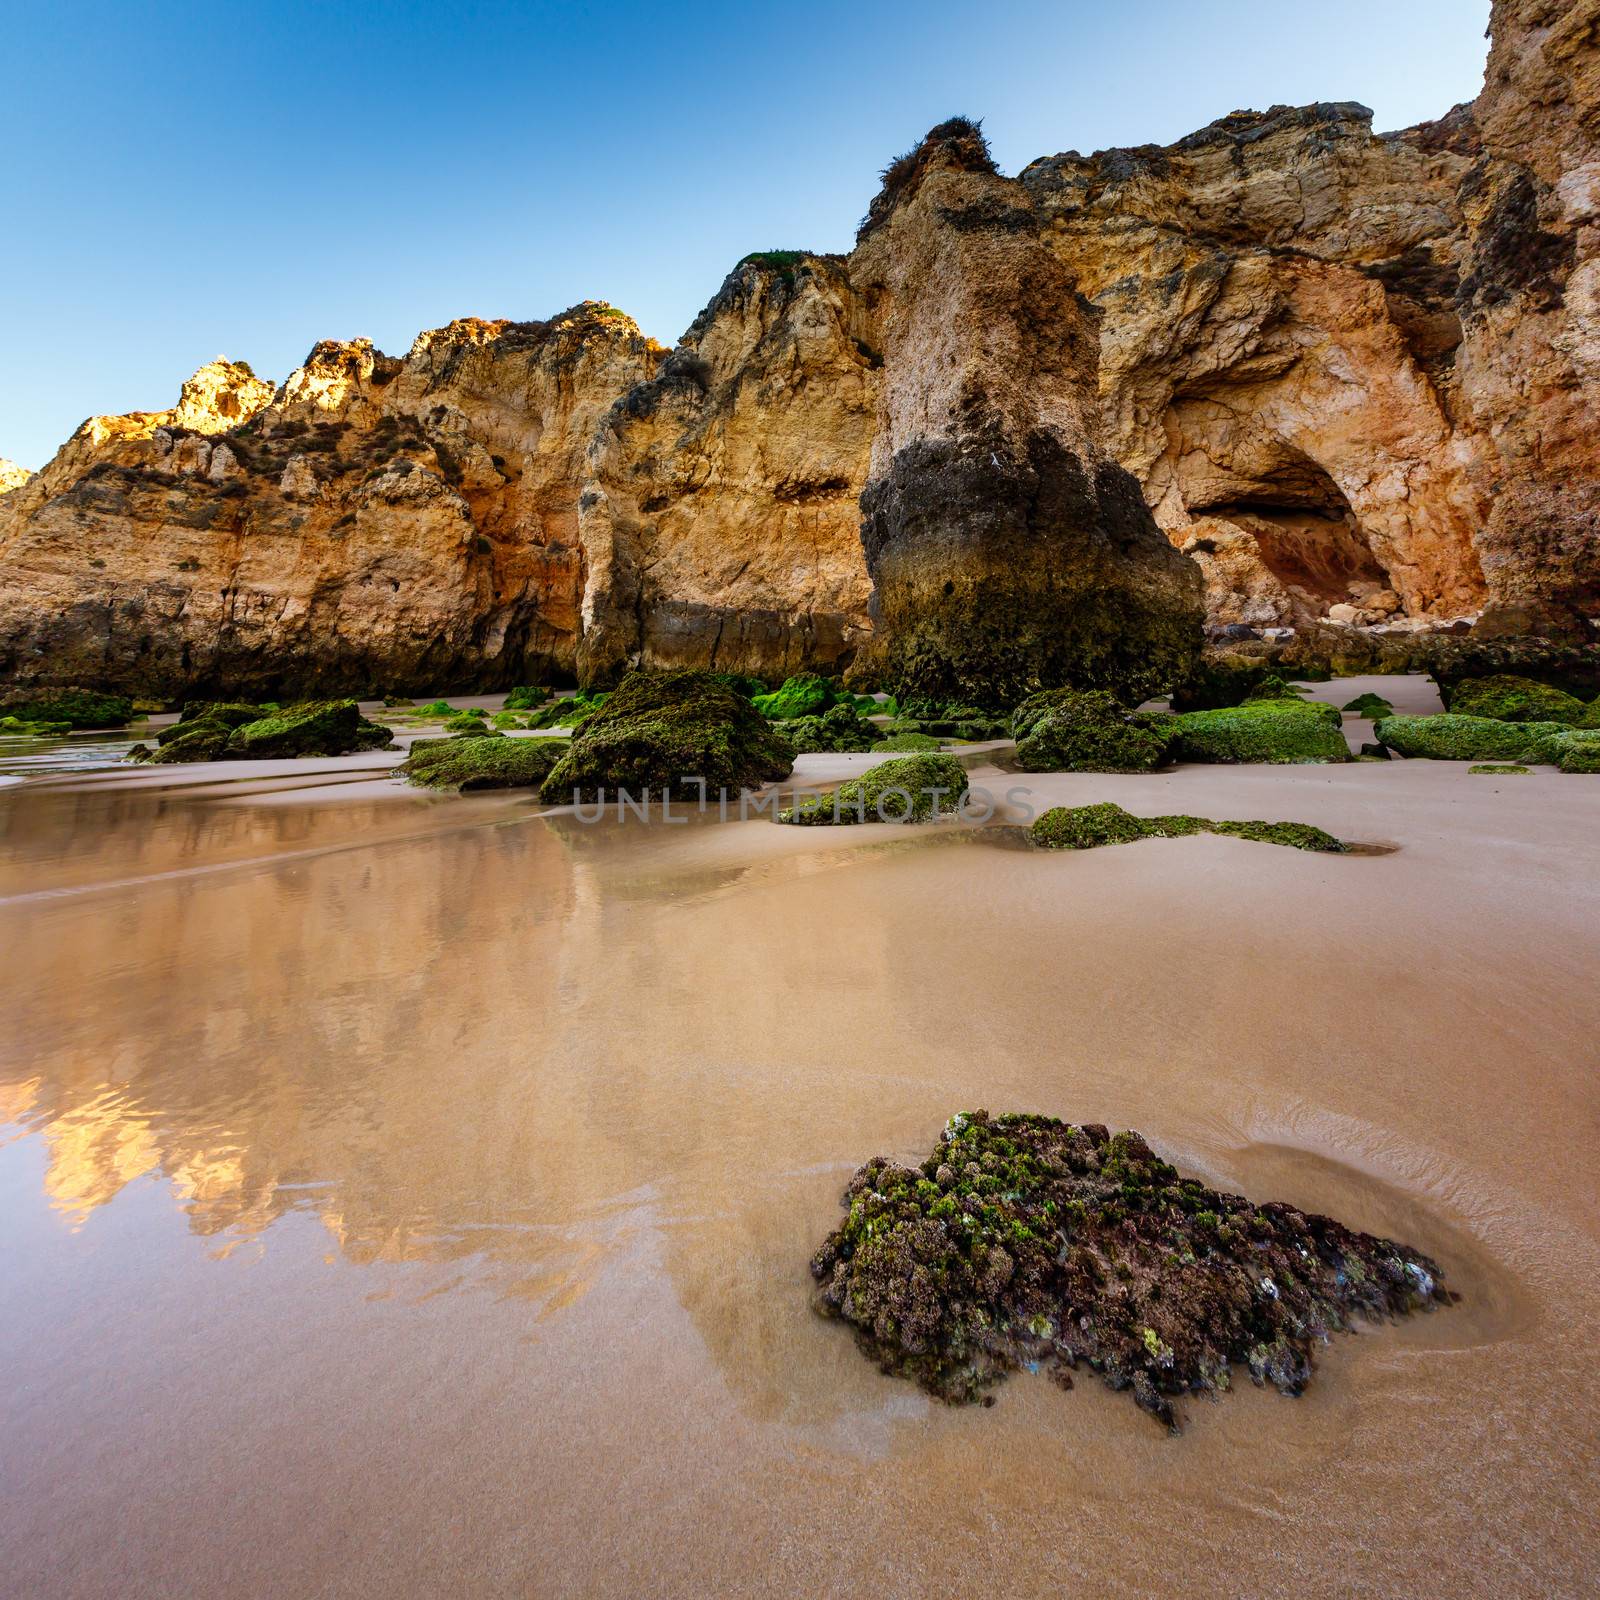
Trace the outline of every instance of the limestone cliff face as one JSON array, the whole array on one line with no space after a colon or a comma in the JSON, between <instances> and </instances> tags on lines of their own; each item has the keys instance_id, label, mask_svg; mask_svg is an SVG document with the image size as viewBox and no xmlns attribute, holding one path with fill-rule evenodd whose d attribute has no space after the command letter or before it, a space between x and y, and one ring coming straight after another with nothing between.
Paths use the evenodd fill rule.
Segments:
<instances>
[{"instance_id":1,"label":"limestone cliff face","mask_svg":"<svg viewBox=\"0 0 1600 1600\"><path fill-rule=\"evenodd\" d=\"M1462 334L1451 300L1462 243L1456 189L1472 165L1457 137L1373 136L1366 109L1346 104L1233 115L1174 146L1039 161L1020 176L1046 215L1049 243L1103 313L1099 385L1114 452L1138 476L1164 530L1203 563L1214 621L1306 623L1336 604L1379 597L1378 612L1457 615L1480 604L1484 585L1472 538L1483 513L1452 418L1453 356Z\"/></svg>"},{"instance_id":2,"label":"limestone cliff face","mask_svg":"<svg viewBox=\"0 0 1600 1600\"><path fill-rule=\"evenodd\" d=\"M38 475L0 469L0 677L96 684L153 694L491 687L564 675L607 682L636 661L782 674L859 662L907 688L1001 695L1051 677L1162 678L1181 651L1196 579L1152 529L1198 563L1211 623L1288 624L1321 638L1325 622L1415 630L1483 612L1482 631L1588 635L1600 608L1600 106L1600 0L1496 0L1484 93L1433 123L1386 135L1353 103L1234 113L1172 146L1046 157L1009 181L994 170L980 139L947 127L894 167L849 258L780 253L742 262L671 353L610 307L587 303L542 324L463 320L420 336L403 359L359 341L321 344L276 392L242 365L218 360L194 375L170 411L90 419Z\"/></svg>"},{"instance_id":3,"label":"limestone cliff face","mask_svg":"<svg viewBox=\"0 0 1600 1600\"><path fill-rule=\"evenodd\" d=\"M610 679L632 661L742 671L778 680L792 672L849 663L866 629L870 584L861 553L858 504L876 419L880 360L870 345L865 307L836 259L786 255L750 258L733 272L653 379L620 399L605 416L590 451L578 522L588 565L579 662L585 679Z\"/></svg>"},{"instance_id":4,"label":"limestone cliff face","mask_svg":"<svg viewBox=\"0 0 1600 1600\"><path fill-rule=\"evenodd\" d=\"M1095 385L1099 321L1077 293L1072 275L1040 240L1040 219L1026 188L997 174L977 128L959 120L935 129L918 149L890 168L850 263L851 279L873 303L885 367L869 479L861 498L864 552L875 582L874 674L898 691L1009 705L1046 684L1103 683L1138 698L1183 678L1199 646L1201 615L1199 575L1158 530L1131 475L1102 451Z\"/></svg>"},{"instance_id":5,"label":"limestone cliff face","mask_svg":"<svg viewBox=\"0 0 1600 1600\"><path fill-rule=\"evenodd\" d=\"M365 341L320 344L276 393L242 366L202 368L171 412L93 419L0 512L0 673L112 685L160 695L204 691L275 693L501 683L574 669L583 578L577 509L586 443L616 396L652 375L660 353L622 314L590 303L543 324L464 321L419 337L407 359L388 358Z\"/></svg>"},{"instance_id":6,"label":"limestone cliff face","mask_svg":"<svg viewBox=\"0 0 1600 1600\"><path fill-rule=\"evenodd\" d=\"M1458 300L1465 330L1460 360L1462 392L1474 435L1486 443L1473 465L1488 512L1478 544L1493 604L1483 623L1484 631L1588 634L1580 619L1600 611L1600 454L1594 438L1596 399L1600 391L1600 0L1496 0L1485 88L1475 107L1483 153L1460 187L1468 242Z\"/></svg>"},{"instance_id":7,"label":"limestone cliff face","mask_svg":"<svg viewBox=\"0 0 1600 1600\"><path fill-rule=\"evenodd\" d=\"M33 475L29 470L6 458L0 457L0 494L8 493L26 483Z\"/></svg>"}]
</instances>

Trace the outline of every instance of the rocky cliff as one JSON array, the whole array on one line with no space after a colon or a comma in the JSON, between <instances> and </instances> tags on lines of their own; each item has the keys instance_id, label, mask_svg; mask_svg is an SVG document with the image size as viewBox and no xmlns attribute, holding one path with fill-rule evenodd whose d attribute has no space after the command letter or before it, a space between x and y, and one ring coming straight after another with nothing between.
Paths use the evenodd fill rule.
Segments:
<instances>
[{"instance_id":1,"label":"rocky cliff","mask_svg":"<svg viewBox=\"0 0 1600 1600\"><path fill-rule=\"evenodd\" d=\"M872 676L896 691L989 704L1013 704L1040 688L1071 681L1092 681L1139 700L1187 677L1200 641L1200 575L1158 530L1134 477L1101 449L1097 316L1078 294L1073 277L1041 238L1041 219L1026 188L997 174L977 127L959 118L940 127L887 172L850 262L851 280L874 307L884 367L868 482L861 496L863 546L875 586Z\"/></svg>"},{"instance_id":2,"label":"rocky cliff","mask_svg":"<svg viewBox=\"0 0 1600 1600\"><path fill-rule=\"evenodd\" d=\"M1079 676L1139 688L1168 676L1191 640L1199 569L1211 622L1405 632L1483 613L1482 632L1586 636L1600 604L1600 457L1588 425L1600 361L1600 0L1496 0L1487 79L1480 99L1420 128L1375 135L1365 109L1345 102L1232 114L1172 146L1050 156L1005 179L968 124L950 124L893 167L849 257L775 252L746 258L669 353L613 308L590 302L543 323L465 320L420 336L402 359L357 342L323 344L275 391L237 362L202 368L167 412L90 419L40 474L0 473L0 675L160 694L492 686L565 675L607 681L634 660L781 674L860 660L908 687L1003 695L1037 679Z\"/></svg>"}]
</instances>

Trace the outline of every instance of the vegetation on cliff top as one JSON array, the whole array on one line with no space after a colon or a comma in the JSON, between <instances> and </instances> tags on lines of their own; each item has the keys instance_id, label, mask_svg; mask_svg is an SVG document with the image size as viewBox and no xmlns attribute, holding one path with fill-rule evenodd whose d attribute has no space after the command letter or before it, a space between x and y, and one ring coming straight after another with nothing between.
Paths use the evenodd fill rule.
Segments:
<instances>
[{"instance_id":1,"label":"vegetation on cliff top","mask_svg":"<svg viewBox=\"0 0 1600 1600\"><path fill-rule=\"evenodd\" d=\"M886 1372L912 1379L946 1402L989 1401L988 1391L1014 1370L1042 1368L1066 1388L1080 1362L1174 1431L1180 1425L1175 1397L1226 1390L1234 1364L1244 1365L1254 1381L1297 1396L1311 1379L1315 1344L1363 1319L1385 1319L1451 1302L1436 1263L1408 1246L1348 1229L1332 1219L1279 1203L1257 1204L1184 1178L1132 1131L1112 1134L1101 1124L1070 1125L1051 1117L974 1111L952 1117L931 1154L916 1168L878 1156L860 1168L844 1192L847 1219L829 1235L811 1262L817 1310L852 1325L860 1348Z\"/></svg>"}]
</instances>

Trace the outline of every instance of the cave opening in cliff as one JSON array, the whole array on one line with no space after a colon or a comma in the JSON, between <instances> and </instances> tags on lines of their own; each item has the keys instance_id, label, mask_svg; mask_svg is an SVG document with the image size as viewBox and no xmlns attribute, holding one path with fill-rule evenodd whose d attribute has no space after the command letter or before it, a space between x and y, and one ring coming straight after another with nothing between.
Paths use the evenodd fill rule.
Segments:
<instances>
[{"instance_id":1,"label":"cave opening in cliff","mask_svg":"<svg viewBox=\"0 0 1600 1600\"><path fill-rule=\"evenodd\" d=\"M1286 589L1324 607L1390 588L1389 576L1351 504L1325 468L1282 440L1256 438L1249 449L1232 451L1223 459L1190 455L1179 475L1186 508L1203 536L1207 521L1224 522L1251 535L1263 568Z\"/></svg>"}]
</instances>

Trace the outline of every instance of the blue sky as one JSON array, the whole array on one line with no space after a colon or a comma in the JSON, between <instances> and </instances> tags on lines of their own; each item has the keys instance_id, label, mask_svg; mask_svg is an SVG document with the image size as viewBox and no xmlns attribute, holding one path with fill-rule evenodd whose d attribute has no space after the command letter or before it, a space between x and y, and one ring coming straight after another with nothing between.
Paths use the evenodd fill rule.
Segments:
<instances>
[{"instance_id":1,"label":"blue sky","mask_svg":"<svg viewBox=\"0 0 1600 1600\"><path fill-rule=\"evenodd\" d=\"M1235 108L1353 98L1374 107L1379 129L1409 125L1475 94L1482 76L1489 0L1327 0L1316 8L1269 0L1043 0L892 3L527 5L479 4L26 4L8 22L6 92L0 99L7 237L0 255L0 454L38 468L86 414L170 406L183 377L217 353L248 360L261 375L280 381L318 338L364 336L402 353L416 331L465 314L536 319L586 297L612 300L663 342L673 342L742 254L758 248L848 249L882 166L950 113L980 116L1004 171L1044 154L1174 139Z\"/></svg>"}]
</instances>

